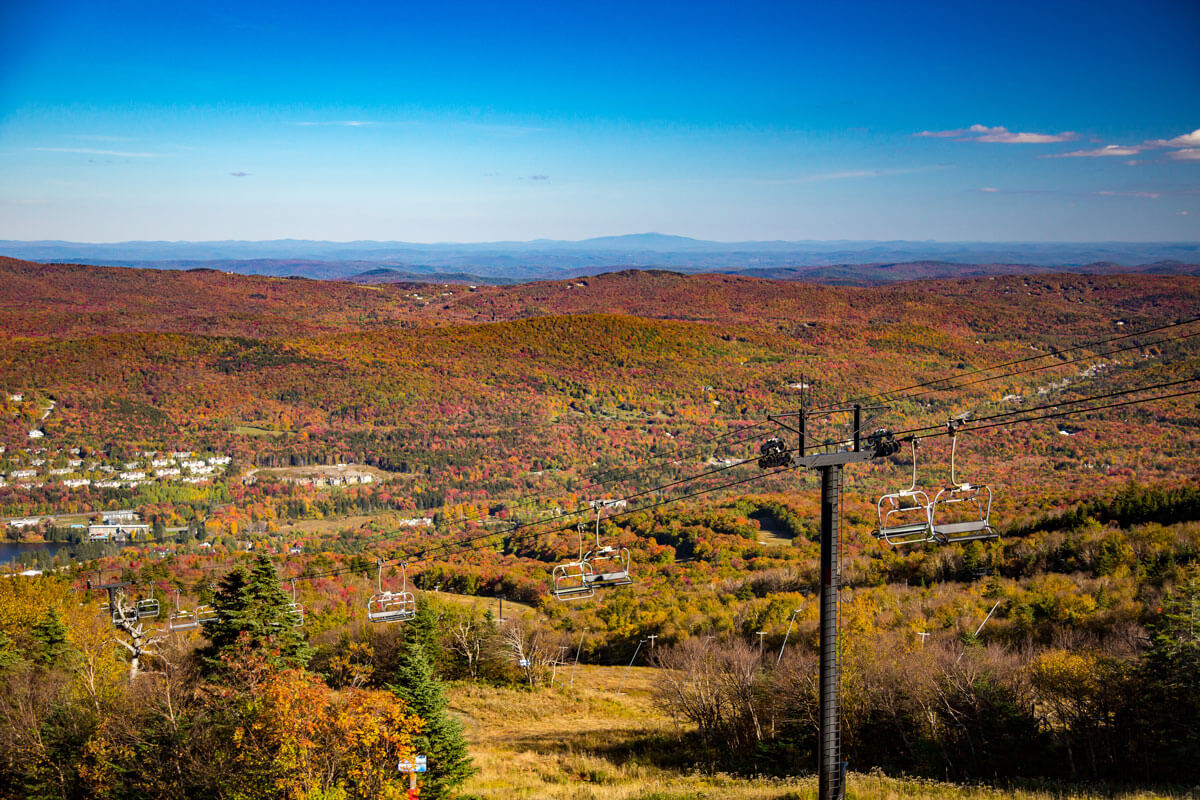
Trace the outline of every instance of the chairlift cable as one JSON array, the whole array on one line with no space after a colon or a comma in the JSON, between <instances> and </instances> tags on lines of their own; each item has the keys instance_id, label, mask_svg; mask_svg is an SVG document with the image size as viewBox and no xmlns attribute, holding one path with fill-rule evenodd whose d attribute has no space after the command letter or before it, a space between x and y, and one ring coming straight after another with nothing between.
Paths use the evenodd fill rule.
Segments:
<instances>
[{"instance_id":1,"label":"chairlift cable","mask_svg":"<svg viewBox=\"0 0 1200 800\"><path fill-rule=\"evenodd\" d=\"M1111 343L1188 325L1200 321L1200 315L1140 331L1078 345L970 370L949 376L930 380L904 387L850 399L842 403L816 407L812 410L823 410L841 405L877 399L903 399L917 395L908 394L911 390L931 387L929 391L957 388L974 383L961 384L954 386L933 386L961 378L1064 354L1083 349L1091 349ZM1185 339L1198 334L1190 335L1118 349L1105 354L1093 354L1069 361L1059 362L1051 366L1061 366L1092 358L1097 358L1131 349L1168 343ZM982 382L1025 373L1027 371L1019 371L1005 375L986 378L975 382Z\"/></svg>"}]
</instances>

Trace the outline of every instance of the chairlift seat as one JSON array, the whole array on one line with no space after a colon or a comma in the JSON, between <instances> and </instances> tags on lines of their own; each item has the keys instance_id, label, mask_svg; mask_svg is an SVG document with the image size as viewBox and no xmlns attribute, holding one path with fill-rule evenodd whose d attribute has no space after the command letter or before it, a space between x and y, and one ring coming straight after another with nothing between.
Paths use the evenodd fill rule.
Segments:
<instances>
[{"instance_id":1,"label":"chairlift seat","mask_svg":"<svg viewBox=\"0 0 1200 800\"><path fill-rule=\"evenodd\" d=\"M604 546L589 553L585 560L593 574L589 581L593 586L604 588L631 585L633 581L630 575L630 558L628 550L624 548L617 550L609 546Z\"/></svg>"},{"instance_id":2,"label":"chairlift seat","mask_svg":"<svg viewBox=\"0 0 1200 800\"><path fill-rule=\"evenodd\" d=\"M367 615L369 621L380 623L390 623L407 621L413 619L416 615L416 604L414 595L410 592L385 592L373 595L368 602Z\"/></svg>"},{"instance_id":3,"label":"chairlift seat","mask_svg":"<svg viewBox=\"0 0 1200 800\"><path fill-rule=\"evenodd\" d=\"M997 532L989 525L987 520L971 521L935 525L933 529L934 536L942 543L949 543L994 538L998 537Z\"/></svg>"},{"instance_id":4,"label":"chairlift seat","mask_svg":"<svg viewBox=\"0 0 1200 800\"><path fill-rule=\"evenodd\" d=\"M892 545L903 545L930 541L933 537L930 501L926 492L911 488L882 496L877 504L879 526L875 533L876 537ZM919 515L918 520L912 518Z\"/></svg>"},{"instance_id":5,"label":"chairlift seat","mask_svg":"<svg viewBox=\"0 0 1200 800\"><path fill-rule=\"evenodd\" d=\"M938 492L931 507L931 518L934 538L941 543L952 543L995 538L999 535L990 524L990 513L992 501L992 489L986 485L973 485L969 483L956 483Z\"/></svg>"},{"instance_id":6,"label":"chairlift seat","mask_svg":"<svg viewBox=\"0 0 1200 800\"><path fill-rule=\"evenodd\" d=\"M592 586L601 587L615 587L631 585L634 582L627 571L618 571L614 572L597 574L593 576L590 581Z\"/></svg>"},{"instance_id":7,"label":"chairlift seat","mask_svg":"<svg viewBox=\"0 0 1200 800\"><path fill-rule=\"evenodd\" d=\"M138 618L154 618L158 617L160 612L158 599L147 599L139 600L136 605L136 613Z\"/></svg>"},{"instance_id":8,"label":"chairlift seat","mask_svg":"<svg viewBox=\"0 0 1200 800\"><path fill-rule=\"evenodd\" d=\"M590 597L594 595L594 590L590 581L589 583L578 585L567 585L555 587L552 591L553 596L557 599L573 599Z\"/></svg>"},{"instance_id":9,"label":"chairlift seat","mask_svg":"<svg viewBox=\"0 0 1200 800\"><path fill-rule=\"evenodd\" d=\"M552 581L551 594L557 599L576 599L593 596L594 590L592 582L595 576L586 560L580 560L557 565L552 569Z\"/></svg>"},{"instance_id":10,"label":"chairlift seat","mask_svg":"<svg viewBox=\"0 0 1200 800\"><path fill-rule=\"evenodd\" d=\"M194 629L199 626L199 622L193 612L183 611L172 613L168 619L168 629L172 631L177 631Z\"/></svg>"},{"instance_id":11,"label":"chairlift seat","mask_svg":"<svg viewBox=\"0 0 1200 800\"><path fill-rule=\"evenodd\" d=\"M933 529L927 520L925 521L905 524L879 529L874 533L876 537L892 545L902 545L918 543L929 541L933 538Z\"/></svg>"},{"instance_id":12,"label":"chairlift seat","mask_svg":"<svg viewBox=\"0 0 1200 800\"><path fill-rule=\"evenodd\" d=\"M287 613L289 617L291 617L293 627L301 627L304 623L304 610L302 604L293 602L289 606Z\"/></svg>"}]
</instances>

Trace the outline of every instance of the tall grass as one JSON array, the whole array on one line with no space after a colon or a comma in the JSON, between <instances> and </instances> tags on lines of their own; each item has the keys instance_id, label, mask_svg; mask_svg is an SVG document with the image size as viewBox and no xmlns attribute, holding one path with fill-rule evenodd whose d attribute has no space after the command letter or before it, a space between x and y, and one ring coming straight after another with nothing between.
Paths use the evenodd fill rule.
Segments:
<instances>
[{"instance_id":1,"label":"tall grass","mask_svg":"<svg viewBox=\"0 0 1200 800\"><path fill-rule=\"evenodd\" d=\"M616 693L625 671L623 667L579 666L570 689L570 667L559 669L555 687L533 690L459 683L450 690L451 710L463 720L479 773L464 786L465 794L487 800L700 800L707 797L725 800L817 800L816 778L810 775L786 779L743 777L697 768L687 735L653 705L652 692L657 672L644 666L630 669L622 694ZM1200 790L1167 794L1062 788L998 788L850 773L847 794L848 800L906 800L913 797L946 800L1095 800L1102 798L1145 800L1162 797L1200 797Z\"/></svg>"}]
</instances>

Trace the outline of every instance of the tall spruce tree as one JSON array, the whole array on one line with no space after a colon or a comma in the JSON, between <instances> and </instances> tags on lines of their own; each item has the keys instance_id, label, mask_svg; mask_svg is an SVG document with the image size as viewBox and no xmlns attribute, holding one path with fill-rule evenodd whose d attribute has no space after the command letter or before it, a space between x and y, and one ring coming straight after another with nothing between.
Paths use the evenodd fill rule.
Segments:
<instances>
[{"instance_id":1,"label":"tall spruce tree","mask_svg":"<svg viewBox=\"0 0 1200 800\"><path fill-rule=\"evenodd\" d=\"M1200 727L1196 724L1200 716L1200 573L1181 582L1166 598L1160 616L1151 626L1151 642L1142 660L1139 684L1142 690L1136 705L1143 729L1138 741L1150 754L1148 760L1157 764L1153 774L1156 779L1192 783L1200 780Z\"/></svg>"},{"instance_id":2,"label":"tall spruce tree","mask_svg":"<svg viewBox=\"0 0 1200 800\"><path fill-rule=\"evenodd\" d=\"M406 645L396 677L398 681L387 688L409 704L410 710L425 720L420 735L414 738L417 754L427 755L427 768L420 791L422 800L440 800L451 797L455 789L476 771L468 754L460 722L446 712L447 702L441 682L437 680L423 646L417 641L411 641Z\"/></svg>"},{"instance_id":3,"label":"tall spruce tree","mask_svg":"<svg viewBox=\"0 0 1200 800\"><path fill-rule=\"evenodd\" d=\"M206 671L219 671L223 664L222 657L235 649L244 634L251 647L262 650L274 667L303 667L312 653L300 629L294 627L290 609L291 599L282 588L275 566L265 554L259 554L251 571L239 566L222 579L212 604L217 616L203 623L204 632L211 644L200 651L201 662Z\"/></svg>"},{"instance_id":4,"label":"tall spruce tree","mask_svg":"<svg viewBox=\"0 0 1200 800\"><path fill-rule=\"evenodd\" d=\"M68 639L68 630L57 609L49 609L32 628L31 635L34 645L32 652L35 661L44 666L59 666L65 661L74 649Z\"/></svg>"}]
</instances>

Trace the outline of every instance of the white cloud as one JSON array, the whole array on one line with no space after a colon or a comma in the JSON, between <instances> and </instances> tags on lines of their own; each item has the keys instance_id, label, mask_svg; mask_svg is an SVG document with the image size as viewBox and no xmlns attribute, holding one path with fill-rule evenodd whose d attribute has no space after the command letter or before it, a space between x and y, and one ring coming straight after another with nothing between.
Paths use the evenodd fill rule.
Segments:
<instances>
[{"instance_id":1,"label":"white cloud","mask_svg":"<svg viewBox=\"0 0 1200 800\"><path fill-rule=\"evenodd\" d=\"M1081 150L1058 154L1040 156L1044 158L1098 157L1114 157L1133 156L1138 154L1146 148L1142 146L1108 145L1097 149L1089 150Z\"/></svg>"},{"instance_id":2,"label":"white cloud","mask_svg":"<svg viewBox=\"0 0 1200 800\"><path fill-rule=\"evenodd\" d=\"M998 188L992 187L983 187L978 190L982 192L992 193L996 193L1000 191Z\"/></svg>"},{"instance_id":3,"label":"white cloud","mask_svg":"<svg viewBox=\"0 0 1200 800\"><path fill-rule=\"evenodd\" d=\"M1125 191L1103 190L1097 192L1098 195L1107 196L1117 196L1134 197L1152 199L1158 199L1163 195L1159 192L1147 191Z\"/></svg>"},{"instance_id":4,"label":"white cloud","mask_svg":"<svg viewBox=\"0 0 1200 800\"><path fill-rule=\"evenodd\" d=\"M116 151L99 149L81 148L39 147L33 149L42 152L72 153L79 154L95 155L130 158L154 158L163 157L164 154L156 153Z\"/></svg>"},{"instance_id":5,"label":"white cloud","mask_svg":"<svg viewBox=\"0 0 1200 800\"><path fill-rule=\"evenodd\" d=\"M1022 144L1035 144L1065 142L1078 138L1074 132L1064 132L1056 134L1021 132L1013 132L1002 126L988 126L976 124L964 129L957 129L941 131L923 131L913 135L922 137L955 138L965 141L973 141L989 143Z\"/></svg>"},{"instance_id":6,"label":"white cloud","mask_svg":"<svg viewBox=\"0 0 1200 800\"><path fill-rule=\"evenodd\" d=\"M364 127L382 124L374 121L356 120L342 120L338 121L302 121L294 123L300 126L329 126L352 127Z\"/></svg>"},{"instance_id":7,"label":"white cloud","mask_svg":"<svg viewBox=\"0 0 1200 800\"><path fill-rule=\"evenodd\" d=\"M1169 158L1177 160L1200 160L1200 147L1190 148L1175 151L1168 154Z\"/></svg>"},{"instance_id":8,"label":"white cloud","mask_svg":"<svg viewBox=\"0 0 1200 800\"><path fill-rule=\"evenodd\" d=\"M1200 147L1200 128L1190 133L1185 134L1166 140L1153 140L1148 142L1149 145L1164 147L1182 147L1187 148L1196 147Z\"/></svg>"},{"instance_id":9,"label":"white cloud","mask_svg":"<svg viewBox=\"0 0 1200 800\"><path fill-rule=\"evenodd\" d=\"M72 137L73 138L83 140L95 141L120 142L133 141L133 137L100 135L91 135L79 134Z\"/></svg>"},{"instance_id":10,"label":"white cloud","mask_svg":"<svg viewBox=\"0 0 1200 800\"><path fill-rule=\"evenodd\" d=\"M933 171L949 168L952 164L943 164L934 166L924 166L908 168L886 168L849 170L778 179L766 181L768 183L801 183L822 181L856 179L903 175Z\"/></svg>"},{"instance_id":11,"label":"white cloud","mask_svg":"<svg viewBox=\"0 0 1200 800\"><path fill-rule=\"evenodd\" d=\"M969 131L966 129L951 129L953 130L935 131L923 131L913 134L914 136L923 137L950 138L961 136Z\"/></svg>"}]
</instances>

